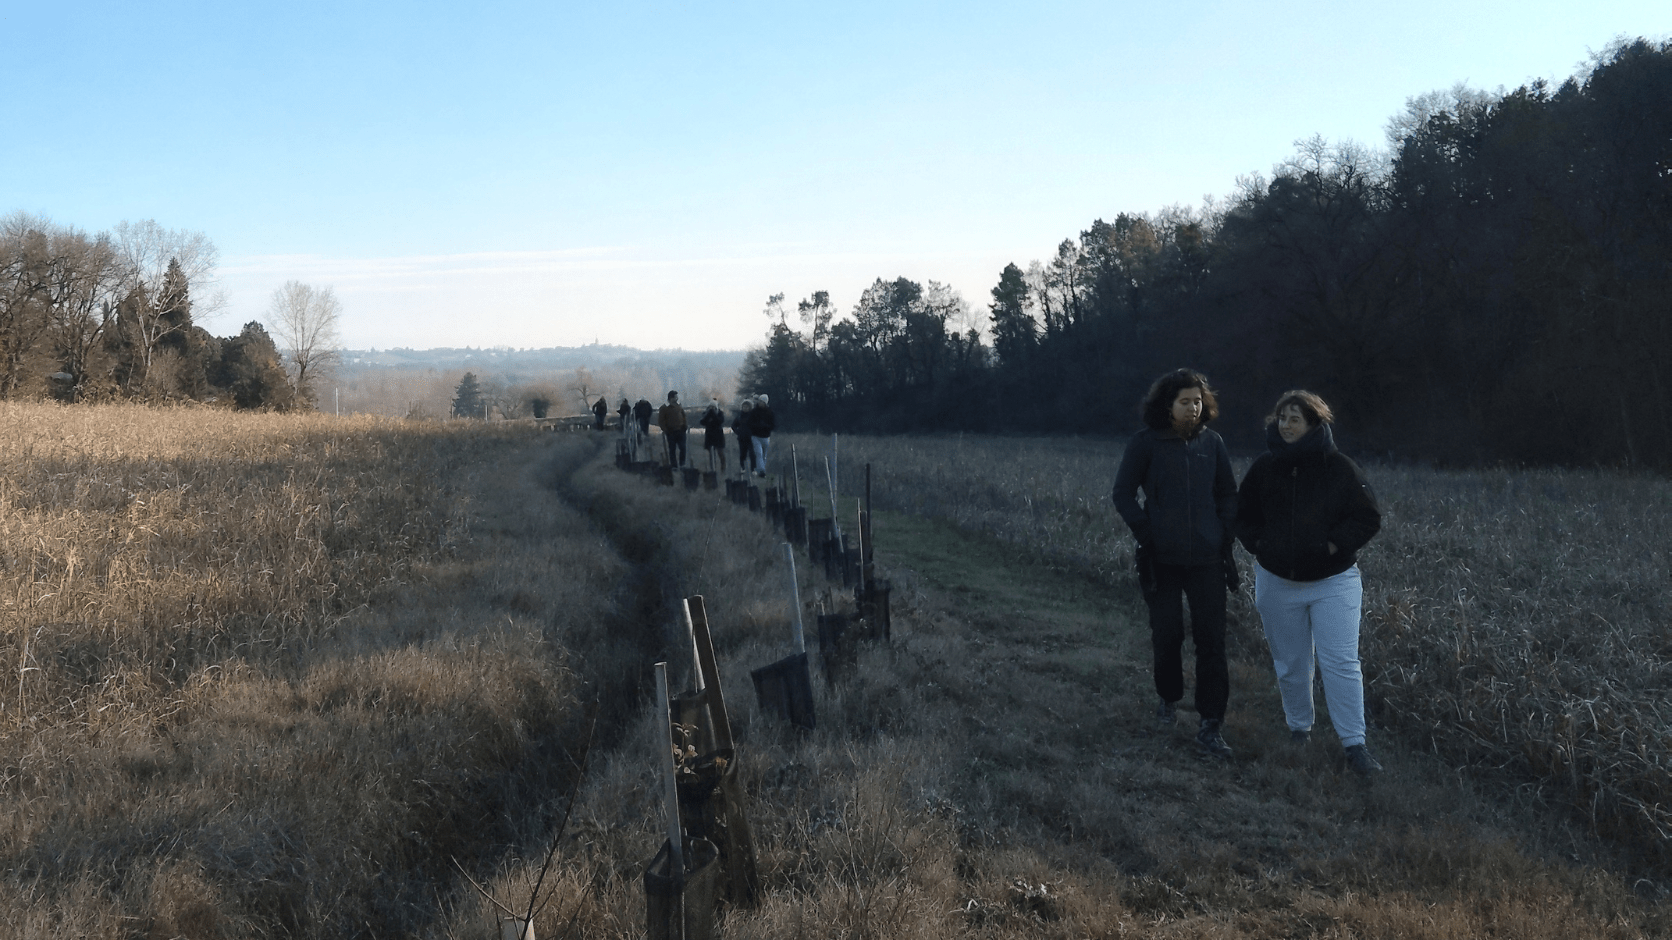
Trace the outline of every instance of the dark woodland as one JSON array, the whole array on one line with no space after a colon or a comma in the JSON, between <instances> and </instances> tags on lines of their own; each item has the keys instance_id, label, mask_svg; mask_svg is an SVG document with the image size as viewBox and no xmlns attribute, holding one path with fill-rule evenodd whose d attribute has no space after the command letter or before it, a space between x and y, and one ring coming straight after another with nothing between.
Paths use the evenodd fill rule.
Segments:
<instances>
[{"instance_id":1,"label":"dark woodland","mask_svg":"<svg viewBox=\"0 0 1672 940\"><path fill-rule=\"evenodd\" d=\"M1310 387L1337 405L1341 435L1356 450L1445 463L1593 464L1668 469L1672 458L1672 45L1637 40L1599 54L1589 72L1552 87L1541 81L1496 96L1459 88L1415 99L1389 126L1390 151L1308 140L1268 178L1243 178L1234 196L1203 208L1095 221L1045 263L1006 266L990 294L987 336L955 327L963 303L940 284L878 278L847 317L838 317L822 291L798 304L802 330L775 296L768 342L748 356L740 388L770 394L783 422L809 429L883 432L940 430L1033 433L1126 433L1137 427L1136 403L1153 376L1180 365L1199 368L1217 384L1224 413L1216 426L1235 445L1257 445L1263 412L1285 388Z\"/></svg>"}]
</instances>

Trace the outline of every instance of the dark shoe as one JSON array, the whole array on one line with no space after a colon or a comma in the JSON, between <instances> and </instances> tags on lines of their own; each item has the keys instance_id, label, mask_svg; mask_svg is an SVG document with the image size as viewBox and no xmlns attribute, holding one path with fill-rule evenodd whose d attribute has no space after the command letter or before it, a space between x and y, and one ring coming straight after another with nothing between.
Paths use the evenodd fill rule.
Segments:
<instances>
[{"instance_id":1,"label":"dark shoe","mask_svg":"<svg viewBox=\"0 0 1672 940\"><path fill-rule=\"evenodd\" d=\"M1196 738L1196 742L1199 749L1209 756L1220 758L1229 758L1234 750L1225 742L1221 733L1221 721L1216 719L1202 719Z\"/></svg>"},{"instance_id":2,"label":"dark shoe","mask_svg":"<svg viewBox=\"0 0 1672 940\"><path fill-rule=\"evenodd\" d=\"M1159 728L1164 730L1169 729L1176 723L1176 708L1175 703L1161 699L1156 712L1156 722Z\"/></svg>"},{"instance_id":3,"label":"dark shoe","mask_svg":"<svg viewBox=\"0 0 1672 940\"><path fill-rule=\"evenodd\" d=\"M1310 739L1310 729L1291 729L1290 734L1290 744L1298 747L1302 747L1308 744Z\"/></svg>"},{"instance_id":4,"label":"dark shoe","mask_svg":"<svg viewBox=\"0 0 1672 940\"><path fill-rule=\"evenodd\" d=\"M1361 744L1345 748L1345 754L1348 767L1356 774L1367 777L1382 772L1383 766L1371 755L1366 746Z\"/></svg>"}]
</instances>

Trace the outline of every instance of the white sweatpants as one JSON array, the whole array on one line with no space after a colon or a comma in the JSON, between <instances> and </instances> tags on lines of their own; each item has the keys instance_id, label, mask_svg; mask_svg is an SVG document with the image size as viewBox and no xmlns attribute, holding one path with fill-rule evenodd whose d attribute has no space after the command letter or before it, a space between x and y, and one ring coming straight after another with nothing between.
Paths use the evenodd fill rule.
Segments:
<instances>
[{"instance_id":1,"label":"white sweatpants","mask_svg":"<svg viewBox=\"0 0 1672 940\"><path fill-rule=\"evenodd\" d=\"M1360 572L1356 565L1341 574L1312 582L1292 581L1278 576L1255 564L1255 606L1261 618L1271 651L1288 727L1294 730L1311 730L1315 716L1312 696L1314 660L1321 672L1328 714L1345 748L1365 743L1366 732L1362 673L1358 649L1363 590Z\"/></svg>"}]
</instances>

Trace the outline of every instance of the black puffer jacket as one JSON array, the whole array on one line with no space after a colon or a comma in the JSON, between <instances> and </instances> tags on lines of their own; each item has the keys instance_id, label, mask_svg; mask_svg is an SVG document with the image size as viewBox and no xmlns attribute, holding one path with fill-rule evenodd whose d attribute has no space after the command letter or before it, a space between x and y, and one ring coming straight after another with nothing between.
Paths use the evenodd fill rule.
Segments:
<instances>
[{"instance_id":1,"label":"black puffer jacket","mask_svg":"<svg viewBox=\"0 0 1672 940\"><path fill-rule=\"evenodd\" d=\"M1381 512L1361 468L1336 449L1329 424L1321 424L1293 444L1283 442L1274 425L1268 427L1268 452L1255 460L1240 485L1235 526L1236 536L1267 571L1293 581L1316 581L1342 573L1356 564L1356 553L1380 530ZM1327 548L1331 542L1337 547L1333 555Z\"/></svg>"},{"instance_id":2,"label":"black puffer jacket","mask_svg":"<svg viewBox=\"0 0 1672 940\"><path fill-rule=\"evenodd\" d=\"M719 448L725 446L724 439L725 420L722 412L717 407L710 405L698 423L704 428L704 448Z\"/></svg>"},{"instance_id":3,"label":"black puffer jacket","mask_svg":"<svg viewBox=\"0 0 1672 940\"><path fill-rule=\"evenodd\" d=\"M769 439L775 427L775 417L771 408L767 405L757 402L755 406L750 413L749 422L749 430L751 437L765 438Z\"/></svg>"},{"instance_id":4,"label":"black puffer jacket","mask_svg":"<svg viewBox=\"0 0 1672 940\"><path fill-rule=\"evenodd\" d=\"M1218 565L1231 543L1231 526L1236 512L1236 484L1225 443L1214 430L1203 428L1187 439L1172 431L1147 428L1135 435L1127 445L1116 478L1113 495L1116 508L1140 544L1153 547L1155 560L1163 564L1193 566ZM1141 487L1146 500L1141 507L1136 498Z\"/></svg>"}]
</instances>

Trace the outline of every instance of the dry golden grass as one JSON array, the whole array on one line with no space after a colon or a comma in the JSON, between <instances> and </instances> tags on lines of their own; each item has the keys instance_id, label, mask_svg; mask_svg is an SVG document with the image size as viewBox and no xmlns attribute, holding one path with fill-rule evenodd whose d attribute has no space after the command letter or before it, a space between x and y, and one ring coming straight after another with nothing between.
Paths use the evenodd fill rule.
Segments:
<instances>
[{"instance_id":1,"label":"dry golden grass","mask_svg":"<svg viewBox=\"0 0 1672 940\"><path fill-rule=\"evenodd\" d=\"M0 404L0 657L7 679L0 683L0 920L15 937L395 936L434 921L438 896L457 881L448 856L478 869L539 832L544 803L574 772L559 756L574 732L577 685L562 639L591 631L610 603L590 586L618 576L622 562L527 469L551 443L494 427L302 416L252 416L207 409L81 408Z\"/></svg>"}]
</instances>

